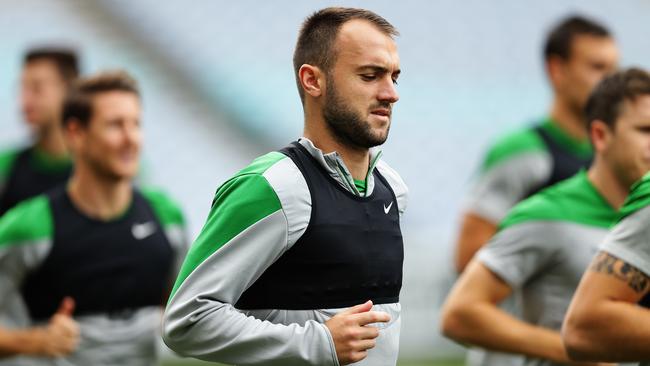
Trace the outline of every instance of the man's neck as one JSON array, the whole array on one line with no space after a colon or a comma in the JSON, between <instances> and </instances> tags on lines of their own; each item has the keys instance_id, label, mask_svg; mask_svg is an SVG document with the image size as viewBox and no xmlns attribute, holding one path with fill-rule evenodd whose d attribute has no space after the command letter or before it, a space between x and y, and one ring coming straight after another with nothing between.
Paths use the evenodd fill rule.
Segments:
<instances>
[{"instance_id":1,"label":"man's neck","mask_svg":"<svg viewBox=\"0 0 650 366\"><path fill-rule=\"evenodd\" d=\"M64 140L63 133L60 127L50 127L44 129L39 135L35 143L36 148L40 151L43 152L49 156L56 158L64 158L70 156Z\"/></svg>"},{"instance_id":2,"label":"man's neck","mask_svg":"<svg viewBox=\"0 0 650 366\"><path fill-rule=\"evenodd\" d=\"M588 172L588 177L589 179L596 189L611 206L617 210L621 208L629 193L629 187L619 179L616 176L611 167L598 156L596 156L592 165Z\"/></svg>"},{"instance_id":3,"label":"man's neck","mask_svg":"<svg viewBox=\"0 0 650 366\"><path fill-rule=\"evenodd\" d=\"M358 149L352 148L341 143L334 139L329 132L323 129L310 129L306 127L302 135L311 140L315 147L323 151L324 154L330 153L336 151L341 157L345 165L354 179L361 180L365 180L367 176L369 167L369 158L370 154L368 149Z\"/></svg>"},{"instance_id":4,"label":"man's neck","mask_svg":"<svg viewBox=\"0 0 650 366\"><path fill-rule=\"evenodd\" d=\"M92 172L86 167L82 167L82 164L75 164L75 170L71 178L67 189L72 201L77 208L86 215L93 218L106 221L116 218L124 214L131 204L133 191L130 180L115 181L103 178Z\"/></svg>"},{"instance_id":5,"label":"man's neck","mask_svg":"<svg viewBox=\"0 0 650 366\"><path fill-rule=\"evenodd\" d=\"M583 114L573 108L565 101L556 96L551 109L550 116L555 123L568 135L577 140L586 140L588 136Z\"/></svg>"}]
</instances>

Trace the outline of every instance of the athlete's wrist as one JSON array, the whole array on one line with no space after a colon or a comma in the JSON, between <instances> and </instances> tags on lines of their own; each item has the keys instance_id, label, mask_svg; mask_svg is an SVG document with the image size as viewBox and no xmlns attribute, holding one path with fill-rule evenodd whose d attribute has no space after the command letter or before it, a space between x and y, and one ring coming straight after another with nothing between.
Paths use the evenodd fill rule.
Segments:
<instances>
[{"instance_id":1,"label":"athlete's wrist","mask_svg":"<svg viewBox=\"0 0 650 366\"><path fill-rule=\"evenodd\" d=\"M47 335L46 329L42 327L36 327L32 328L7 331L5 336L2 337L1 346L3 355L7 356L24 354L31 355L41 355L45 353L45 348L44 346Z\"/></svg>"}]
</instances>

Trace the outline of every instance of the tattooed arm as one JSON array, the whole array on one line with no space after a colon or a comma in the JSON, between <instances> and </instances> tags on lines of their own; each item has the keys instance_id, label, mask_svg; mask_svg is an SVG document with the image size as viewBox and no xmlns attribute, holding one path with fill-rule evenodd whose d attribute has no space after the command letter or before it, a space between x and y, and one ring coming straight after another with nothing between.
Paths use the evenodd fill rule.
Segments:
<instances>
[{"instance_id":1,"label":"tattooed arm","mask_svg":"<svg viewBox=\"0 0 650 366\"><path fill-rule=\"evenodd\" d=\"M636 305L650 290L650 278L638 268L602 250L595 257L589 269L583 277L570 306L563 325L563 340L570 356L576 360L592 360L626 362L650 360L650 310Z\"/></svg>"}]
</instances>

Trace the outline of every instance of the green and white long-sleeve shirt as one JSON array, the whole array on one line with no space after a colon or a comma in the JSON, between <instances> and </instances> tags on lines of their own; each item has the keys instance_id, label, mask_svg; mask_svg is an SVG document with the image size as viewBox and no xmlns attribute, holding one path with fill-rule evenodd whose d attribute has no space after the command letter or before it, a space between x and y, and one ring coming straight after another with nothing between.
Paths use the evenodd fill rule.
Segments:
<instances>
[{"instance_id":1,"label":"green and white long-sleeve shirt","mask_svg":"<svg viewBox=\"0 0 650 366\"><path fill-rule=\"evenodd\" d=\"M182 355L218 362L241 365L339 365L330 333L323 323L342 309L291 310L273 309L240 311L233 306L245 290L251 286L265 270L296 243L308 227L311 213L311 198L307 183L300 170L290 158L278 152L272 152L257 159L221 186L216 193L210 214L202 231L192 246L179 275L165 312L163 327L164 339L168 346ZM357 195L371 195L374 187L373 169L378 169L394 191L399 212L404 213L407 201L407 188L399 175L380 159L380 152L371 151L369 172L367 176L365 193L360 193L338 153L324 154L305 138L298 141L343 188ZM360 365L395 365L399 346L400 318L400 303L376 305L373 310L386 311L391 317L390 323L383 325L375 348L369 351L368 356Z\"/></svg>"}]
</instances>

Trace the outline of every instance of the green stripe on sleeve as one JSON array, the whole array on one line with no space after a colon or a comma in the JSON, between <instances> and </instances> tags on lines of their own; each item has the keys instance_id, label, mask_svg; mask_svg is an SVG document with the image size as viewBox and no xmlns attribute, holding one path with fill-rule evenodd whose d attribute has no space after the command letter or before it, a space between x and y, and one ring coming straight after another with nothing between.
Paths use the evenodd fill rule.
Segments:
<instances>
[{"instance_id":1,"label":"green stripe on sleeve","mask_svg":"<svg viewBox=\"0 0 650 366\"><path fill-rule=\"evenodd\" d=\"M185 222L181 209L168 195L161 191L150 188L142 188L141 192L150 204L163 227L166 227L170 225L183 225Z\"/></svg>"},{"instance_id":2,"label":"green stripe on sleeve","mask_svg":"<svg viewBox=\"0 0 650 366\"><path fill-rule=\"evenodd\" d=\"M6 246L31 243L43 239L51 237L53 233L53 226L50 207L48 199L44 194L22 202L3 215L0 219L0 248Z\"/></svg>"},{"instance_id":3,"label":"green stripe on sleeve","mask_svg":"<svg viewBox=\"0 0 650 366\"><path fill-rule=\"evenodd\" d=\"M632 186L631 191L624 204L620 211L620 220L649 205L650 205L650 171L642 179L637 182Z\"/></svg>"},{"instance_id":4,"label":"green stripe on sleeve","mask_svg":"<svg viewBox=\"0 0 650 366\"><path fill-rule=\"evenodd\" d=\"M179 287L190 274L204 261L232 239L239 234L262 219L281 209L281 204L275 192L268 182L261 174L272 165L287 156L280 153L271 153L257 159L250 165L220 187L215 196L207 221L198 237L193 244L182 266L171 294L170 299L173 297Z\"/></svg>"},{"instance_id":5,"label":"green stripe on sleeve","mask_svg":"<svg viewBox=\"0 0 650 366\"><path fill-rule=\"evenodd\" d=\"M527 128L527 129L513 133L504 137L491 147L486 156L482 166L482 171L487 171L509 159L524 153L547 150L544 143L536 132L531 128Z\"/></svg>"}]
</instances>

